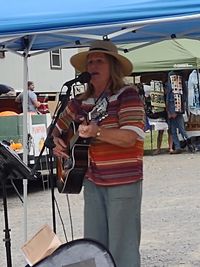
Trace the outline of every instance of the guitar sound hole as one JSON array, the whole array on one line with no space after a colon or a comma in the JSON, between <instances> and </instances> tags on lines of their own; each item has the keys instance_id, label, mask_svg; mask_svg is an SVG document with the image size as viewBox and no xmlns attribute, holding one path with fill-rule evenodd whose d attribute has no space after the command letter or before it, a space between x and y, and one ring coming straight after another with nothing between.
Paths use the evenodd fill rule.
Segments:
<instances>
[{"instance_id":1,"label":"guitar sound hole","mask_svg":"<svg viewBox=\"0 0 200 267\"><path fill-rule=\"evenodd\" d=\"M72 168L73 163L71 159L72 158L67 158L69 159L65 160L64 165L64 169L68 169Z\"/></svg>"}]
</instances>

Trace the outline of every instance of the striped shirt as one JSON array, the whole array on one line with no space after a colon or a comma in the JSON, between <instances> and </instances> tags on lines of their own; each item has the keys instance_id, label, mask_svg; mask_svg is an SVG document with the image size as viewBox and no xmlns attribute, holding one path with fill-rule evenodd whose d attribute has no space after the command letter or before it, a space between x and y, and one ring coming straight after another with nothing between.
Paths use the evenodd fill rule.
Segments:
<instances>
[{"instance_id":1,"label":"striped shirt","mask_svg":"<svg viewBox=\"0 0 200 267\"><path fill-rule=\"evenodd\" d=\"M135 88L128 86L120 89L118 93L107 97L109 102L107 110L108 116L103 120L99 122L99 126L107 128L126 129L131 130L137 133L138 137L134 145L129 147L122 147L94 139L92 139L89 148L89 165L86 177L97 185L108 186L131 183L143 179L143 151L144 129L144 109L143 104ZM93 98L89 98L81 102L75 99L71 101L66 109L65 109L57 123L58 128L62 130L68 129L72 120L76 120L81 116L88 112L95 106L95 102Z\"/></svg>"}]
</instances>

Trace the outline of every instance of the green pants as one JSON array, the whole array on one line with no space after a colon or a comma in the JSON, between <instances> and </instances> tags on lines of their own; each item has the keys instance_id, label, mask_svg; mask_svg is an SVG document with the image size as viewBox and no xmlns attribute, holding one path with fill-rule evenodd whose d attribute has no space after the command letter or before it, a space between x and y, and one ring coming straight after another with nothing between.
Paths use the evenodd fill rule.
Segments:
<instances>
[{"instance_id":1,"label":"green pants","mask_svg":"<svg viewBox=\"0 0 200 267\"><path fill-rule=\"evenodd\" d=\"M139 250L141 231L141 209L142 187L142 183L141 181L127 185L114 186L108 187L97 186L93 183L85 179L84 186L84 197L85 201L84 214L84 234L85 238L90 238L96 240L104 245L111 253L115 261L117 267L140 267L140 254Z\"/></svg>"}]
</instances>

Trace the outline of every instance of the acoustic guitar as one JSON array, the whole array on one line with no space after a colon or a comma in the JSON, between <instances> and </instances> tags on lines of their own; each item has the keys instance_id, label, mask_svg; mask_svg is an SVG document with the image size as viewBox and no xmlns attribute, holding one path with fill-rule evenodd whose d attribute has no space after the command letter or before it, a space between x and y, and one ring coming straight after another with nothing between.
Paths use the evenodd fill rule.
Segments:
<instances>
[{"instance_id":1,"label":"acoustic guitar","mask_svg":"<svg viewBox=\"0 0 200 267\"><path fill-rule=\"evenodd\" d=\"M86 138L86 139L79 137L76 126L73 121L69 130L66 135L62 137L67 146L67 153L69 157L66 159L61 158L57 158L57 182L56 180L58 191L61 193L68 193L77 194L81 192L84 177L88 167L88 149L90 142L91 138ZM87 115L86 121L88 122L93 121L97 123L104 119L107 115L107 111L108 101L106 97L99 101L94 107Z\"/></svg>"}]
</instances>

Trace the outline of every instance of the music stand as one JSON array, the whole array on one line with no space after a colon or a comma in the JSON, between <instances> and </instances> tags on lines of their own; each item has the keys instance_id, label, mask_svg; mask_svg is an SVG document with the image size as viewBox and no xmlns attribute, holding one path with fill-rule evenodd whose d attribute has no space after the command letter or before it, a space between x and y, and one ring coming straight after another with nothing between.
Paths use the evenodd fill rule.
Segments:
<instances>
[{"instance_id":1,"label":"music stand","mask_svg":"<svg viewBox=\"0 0 200 267\"><path fill-rule=\"evenodd\" d=\"M13 150L11 150L7 142L0 142L0 179L2 186L3 207L4 211L5 229L4 228L5 235L5 239L3 240L5 243L6 251L7 263L7 267L12 267L11 248L11 244L10 233L11 229L9 229L8 217L7 200L6 181L9 179L35 179L37 178L36 174L35 177L31 176L31 171L20 158Z\"/></svg>"}]
</instances>

